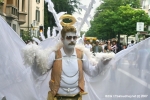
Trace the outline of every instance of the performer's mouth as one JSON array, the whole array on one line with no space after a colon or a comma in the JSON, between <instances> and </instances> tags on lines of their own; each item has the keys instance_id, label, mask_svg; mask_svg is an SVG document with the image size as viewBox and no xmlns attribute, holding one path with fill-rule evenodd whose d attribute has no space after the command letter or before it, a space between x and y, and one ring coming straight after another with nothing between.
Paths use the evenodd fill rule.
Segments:
<instances>
[{"instance_id":1,"label":"performer's mouth","mask_svg":"<svg viewBox=\"0 0 150 100\"><path fill-rule=\"evenodd\" d=\"M67 45L74 45L76 44L72 42Z\"/></svg>"}]
</instances>

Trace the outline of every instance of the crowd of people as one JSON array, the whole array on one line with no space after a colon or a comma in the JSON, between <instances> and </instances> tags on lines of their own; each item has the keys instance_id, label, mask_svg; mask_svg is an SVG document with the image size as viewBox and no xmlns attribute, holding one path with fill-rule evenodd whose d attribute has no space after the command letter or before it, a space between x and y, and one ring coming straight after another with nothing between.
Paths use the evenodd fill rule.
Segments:
<instances>
[{"instance_id":1,"label":"crowd of people","mask_svg":"<svg viewBox=\"0 0 150 100\"><path fill-rule=\"evenodd\" d=\"M114 39L110 40L112 39L106 41L102 41L96 40L96 41L91 43L89 40L85 40L85 47L88 48L91 52L95 53L102 52L106 53L107 52L111 52L118 53L120 51L130 47L134 45L135 44L133 39L132 41L131 39L131 43L127 44L129 45L124 45L121 43L117 43L119 42Z\"/></svg>"},{"instance_id":2,"label":"crowd of people","mask_svg":"<svg viewBox=\"0 0 150 100\"><path fill-rule=\"evenodd\" d=\"M92 53L96 53L105 52L103 53L110 52L114 52L115 54L122 50L123 50L132 46L135 44L133 39L132 41L131 39L131 43L130 43L126 45L121 44L123 43L118 43L118 41L114 39L109 39L111 40L103 41L97 40L94 42L90 42L89 40L85 40L84 43L85 47L91 51ZM25 43L28 44L36 44L34 43L38 44L36 41L32 40L32 41L29 40Z\"/></svg>"}]
</instances>

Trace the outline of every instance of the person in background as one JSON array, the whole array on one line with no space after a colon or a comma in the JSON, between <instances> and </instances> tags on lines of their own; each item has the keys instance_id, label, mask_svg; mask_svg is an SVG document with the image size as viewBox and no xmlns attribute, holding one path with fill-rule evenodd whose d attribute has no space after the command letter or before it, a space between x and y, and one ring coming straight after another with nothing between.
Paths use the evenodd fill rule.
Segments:
<instances>
[{"instance_id":1,"label":"person in background","mask_svg":"<svg viewBox=\"0 0 150 100\"><path fill-rule=\"evenodd\" d=\"M125 45L122 46L123 49L122 50L126 49L128 47Z\"/></svg>"},{"instance_id":2,"label":"person in background","mask_svg":"<svg viewBox=\"0 0 150 100\"><path fill-rule=\"evenodd\" d=\"M119 43L117 40L117 53L121 51L122 49L122 43Z\"/></svg>"},{"instance_id":3,"label":"person in background","mask_svg":"<svg viewBox=\"0 0 150 100\"><path fill-rule=\"evenodd\" d=\"M87 39L85 46L85 47L91 51L92 51L92 46L88 40Z\"/></svg>"},{"instance_id":4,"label":"person in background","mask_svg":"<svg viewBox=\"0 0 150 100\"><path fill-rule=\"evenodd\" d=\"M114 53L117 53L117 46L116 41L112 41L112 47L111 48Z\"/></svg>"},{"instance_id":5,"label":"person in background","mask_svg":"<svg viewBox=\"0 0 150 100\"><path fill-rule=\"evenodd\" d=\"M104 52L104 48L106 45L102 40L99 44L102 48L103 51L101 52Z\"/></svg>"},{"instance_id":6,"label":"person in background","mask_svg":"<svg viewBox=\"0 0 150 100\"><path fill-rule=\"evenodd\" d=\"M112 45L110 40L108 40L105 44L103 52L108 53L106 52L111 52L112 50L111 45Z\"/></svg>"},{"instance_id":7,"label":"person in background","mask_svg":"<svg viewBox=\"0 0 150 100\"><path fill-rule=\"evenodd\" d=\"M127 47L127 48L130 47L134 45L134 40L131 40L131 42Z\"/></svg>"},{"instance_id":8,"label":"person in background","mask_svg":"<svg viewBox=\"0 0 150 100\"><path fill-rule=\"evenodd\" d=\"M96 40L96 44L94 45L92 49L93 53L96 53L104 51L103 50L101 46L99 44L99 40Z\"/></svg>"}]
</instances>

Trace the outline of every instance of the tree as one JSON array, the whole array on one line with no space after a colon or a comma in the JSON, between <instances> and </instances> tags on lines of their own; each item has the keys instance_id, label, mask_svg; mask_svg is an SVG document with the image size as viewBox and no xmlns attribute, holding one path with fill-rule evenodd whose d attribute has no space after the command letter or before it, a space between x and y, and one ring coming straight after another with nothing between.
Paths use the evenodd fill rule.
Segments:
<instances>
[{"instance_id":1,"label":"tree","mask_svg":"<svg viewBox=\"0 0 150 100\"><path fill-rule=\"evenodd\" d=\"M105 2L103 3L98 7L94 16L94 20L92 21L91 22L91 26L92 26L87 33L86 36L91 36L95 35L100 39L105 39L103 40L113 38L116 36L116 33L115 33L113 28L111 27L114 21L113 22L113 18L115 14L115 13L122 4L123 6L123 2L122 1L124 0L102 0Z\"/></svg>"},{"instance_id":2,"label":"tree","mask_svg":"<svg viewBox=\"0 0 150 100\"><path fill-rule=\"evenodd\" d=\"M22 31L22 37L21 35L22 40L26 43L29 41L32 41L32 37L30 36L28 31Z\"/></svg>"},{"instance_id":3,"label":"tree","mask_svg":"<svg viewBox=\"0 0 150 100\"><path fill-rule=\"evenodd\" d=\"M97 16L99 17L95 17L93 21L91 23L91 27L87 33L86 32L86 36L97 36L98 39L101 39L106 40L112 38L114 38L116 36L114 30L112 26L114 23L115 12L113 11L107 10L106 9L104 13L103 10L100 15Z\"/></svg>"},{"instance_id":4,"label":"tree","mask_svg":"<svg viewBox=\"0 0 150 100\"><path fill-rule=\"evenodd\" d=\"M66 13L71 14L75 12L76 11L80 11L80 8L79 10L78 5L81 3L77 0L52 0L52 1L54 5L54 9L55 9L57 13L62 12L68 12ZM49 27L53 28L51 27L56 26L55 21L53 15L49 12L47 8L47 4L45 2L44 9L44 33L46 37L47 29Z\"/></svg>"},{"instance_id":5,"label":"tree","mask_svg":"<svg viewBox=\"0 0 150 100\"><path fill-rule=\"evenodd\" d=\"M100 12L98 11L102 11L109 10L114 11L114 12L118 10L118 7L123 6L129 5L133 8L137 8L135 9L141 8L140 4L140 0L103 0L103 3L97 8L95 16L99 14Z\"/></svg>"},{"instance_id":6,"label":"tree","mask_svg":"<svg viewBox=\"0 0 150 100\"><path fill-rule=\"evenodd\" d=\"M3 3L4 1L5 0L0 0L0 3Z\"/></svg>"},{"instance_id":7,"label":"tree","mask_svg":"<svg viewBox=\"0 0 150 100\"><path fill-rule=\"evenodd\" d=\"M137 22L141 21L145 23L146 27L148 25L149 19L148 15L142 10L140 9L134 9L136 8L140 8L139 4L139 0L104 0L104 2L101 6L97 8L97 11L94 17L94 19L95 20L91 21L91 27L87 33L86 32L86 36L96 36L100 39L110 39L116 37L118 34L118 40L120 40L120 34L124 34L128 36L133 35L136 33L136 22Z\"/></svg>"},{"instance_id":8,"label":"tree","mask_svg":"<svg viewBox=\"0 0 150 100\"><path fill-rule=\"evenodd\" d=\"M116 24L113 25L113 30L114 28L115 33L118 33L118 40L120 40L120 34L128 35L126 36L129 37L131 35L135 35L136 31L136 23L139 22L144 22L146 27L147 27L149 22L149 18L148 14L144 13L146 12L140 9L134 9L131 7L129 6L131 5L126 5L128 6L121 6L119 7L117 13L116 11L116 15L119 17L115 17L114 21L115 20L116 20Z\"/></svg>"},{"instance_id":9,"label":"tree","mask_svg":"<svg viewBox=\"0 0 150 100\"><path fill-rule=\"evenodd\" d=\"M141 0L122 0L122 4L124 4L121 6L126 6L127 4L131 6L130 7L138 9L139 8L141 8L141 3L140 5Z\"/></svg>"}]
</instances>

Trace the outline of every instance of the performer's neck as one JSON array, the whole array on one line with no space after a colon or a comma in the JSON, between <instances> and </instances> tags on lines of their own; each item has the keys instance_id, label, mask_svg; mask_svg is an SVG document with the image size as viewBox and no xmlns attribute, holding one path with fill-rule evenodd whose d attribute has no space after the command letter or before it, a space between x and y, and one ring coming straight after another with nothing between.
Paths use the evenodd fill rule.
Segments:
<instances>
[{"instance_id":1,"label":"performer's neck","mask_svg":"<svg viewBox=\"0 0 150 100\"><path fill-rule=\"evenodd\" d=\"M64 51L66 55L71 56L74 52L74 48L70 49L67 49L63 48Z\"/></svg>"}]
</instances>

